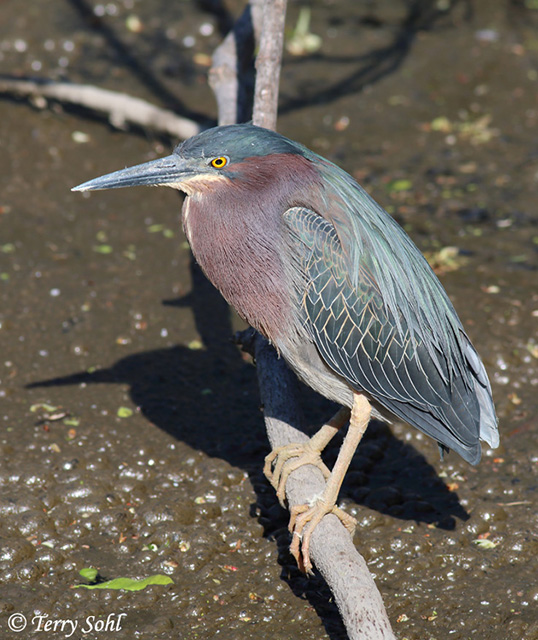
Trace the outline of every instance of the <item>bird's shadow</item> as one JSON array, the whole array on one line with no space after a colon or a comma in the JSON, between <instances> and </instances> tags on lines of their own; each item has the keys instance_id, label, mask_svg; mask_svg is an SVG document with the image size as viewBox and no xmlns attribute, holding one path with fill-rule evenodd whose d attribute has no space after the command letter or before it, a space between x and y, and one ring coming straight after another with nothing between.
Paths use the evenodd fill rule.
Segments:
<instances>
[{"instance_id":1,"label":"bird's shadow","mask_svg":"<svg viewBox=\"0 0 538 640\"><path fill-rule=\"evenodd\" d=\"M288 552L287 512L278 505L274 491L262 475L263 461L269 449L260 409L255 368L245 360L230 339L232 331L229 307L192 260L191 264L192 292L184 299L164 302L169 305L188 305L192 308L198 330L206 349L194 350L181 346L133 354L117 361L113 366L90 373L83 371L62 377L31 383L29 387L48 387L79 384L128 383L132 400L150 422L178 439L210 456L217 456L248 473L257 497L250 513L263 524L266 536L277 540L283 578L297 595L307 598L322 620L331 638L346 637L340 618L326 585L320 576L308 580L299 572ZM373 421L358 449L340 493L369 508L402 519L434 524L445 529L453 529L456 525L455 517L465 520L469 517L454 492L449 491L434 469L414 447L395 438L387 426ZM305 389L304 400L307 423L318 424L335 410L330 402ZM326 460L330 465L337 456L339 444L339 434L327 449Z\"/></svg>"}]
</instances>

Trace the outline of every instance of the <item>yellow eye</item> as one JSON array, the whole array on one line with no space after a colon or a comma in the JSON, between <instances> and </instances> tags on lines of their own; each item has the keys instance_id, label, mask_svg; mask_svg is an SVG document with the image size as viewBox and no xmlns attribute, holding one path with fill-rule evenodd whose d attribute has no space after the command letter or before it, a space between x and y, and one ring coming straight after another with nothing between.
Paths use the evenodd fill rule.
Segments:
<instances>
[{"instance_id":1,"label":"yellow eye","mask_svg":"<svg viewBox=\"0 0 538 640\"><path fill-rule=\"evenodd\" d=\"M214 158L211 162L211 166L218 169L223 168L228 163L228 159L225 157L216 157L218 158Z\"/></svg>"}]
</instances>

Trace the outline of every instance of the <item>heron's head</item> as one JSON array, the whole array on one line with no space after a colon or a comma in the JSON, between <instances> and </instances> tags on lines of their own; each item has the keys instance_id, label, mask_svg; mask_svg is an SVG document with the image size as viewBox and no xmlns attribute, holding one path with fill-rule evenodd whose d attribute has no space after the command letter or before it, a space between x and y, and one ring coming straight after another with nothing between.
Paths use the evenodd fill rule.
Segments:
<instances>
[{"instance_id":1,"label":"heron's head","mask_svg":"<svg viewBox=\"0 0 538 640\"><path fill-rule=\"evenodd\" d=\"M241 124L217 127L207 130L183 142L169 156L108 174L94 179L74 187L72 191L83 191L98 190L145 185L152 186L168 186L190 194L220 185L243 180L255 181L257 169L262 169L263 160L275 155L286 154L301 156L306 152L305 148L273 131L249 124Z\"/></svg>"}]
</instances>

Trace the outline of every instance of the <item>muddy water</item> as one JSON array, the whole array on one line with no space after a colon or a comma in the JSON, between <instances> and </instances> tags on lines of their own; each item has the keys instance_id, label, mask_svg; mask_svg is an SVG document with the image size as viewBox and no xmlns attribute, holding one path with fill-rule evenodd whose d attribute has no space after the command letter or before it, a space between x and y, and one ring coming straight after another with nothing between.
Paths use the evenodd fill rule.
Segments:
<instances>
[{"instance_id":1,"label":"muddy water","mask_svg":"<svg viewBox=\"0 0 538 640\"><path fill-rule=\"evenodd\" d=\"M0 101L0 342L1 462L0 469L0 638L13 638L7 619L18 612L28 620L25 637L41 637L38 621L77 621L79 637L152 638L345 638L338 614L321 579L304 579L288 554L287 518L259 471L268 448L259 409L254 368L228 340L241 325L196 269L178 225L180 199L172 191L140 189L81 196L68 188L96 175L168 153L169 145L145 132L121 133L85 113ZM435 444L404 425L372 425L355 458L342 492L342 504L360 520L355 541L374 573L399 639L538 639L537 531L538 311L537 122L537 11L500 3L414 3L415 12L402 2L314 2L312 30L322 37L322 50L306 58L287 56L283 72L280 129L345 167L399 220L434 263L491 375L503 443L474 469L453 455L440 462ZM214 116L214 103L206 83L207 55L217 44L229 17L208 13L195 3L36 0L31 3L9 0L2 4L0 71L93 83L148 98L187 113ZM170 576L174 584L133 591L71 589L83 567L97 567L100 578ZM332 408L324 401L305 394L312 425L329 415ZM299 6L291 6L288 22L292 28ZM337 442L326 457L335 459Z\"/></svg>"}]
</instances>

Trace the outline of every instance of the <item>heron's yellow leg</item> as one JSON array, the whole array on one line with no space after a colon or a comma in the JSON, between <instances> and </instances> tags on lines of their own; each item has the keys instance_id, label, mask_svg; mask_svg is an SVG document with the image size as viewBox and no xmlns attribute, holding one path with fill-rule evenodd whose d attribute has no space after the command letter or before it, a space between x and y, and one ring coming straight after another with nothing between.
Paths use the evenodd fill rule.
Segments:
<instances>
[{"instance_id":1,"label":"heron's yellow leg","mask_svg":"<svg viewBox=\"0 0 538 640\"><path fill-rule=\"evenodd\" d=\"M294 443L276 448L266 457L264 468L265 475L277 491L277 496L282 506L284 506L285 498L285 488L289 475L298 468L306 464L311 464L319 468L327 480L331 473L321 458L321 453L340 428L349 420L350 412L348 408L341 408L328 423L324 424L311 438L303 443Z\"/></svg>"},{"instance_id":2,"label":"heron's yellow leg","mask_svg":"<svg viewBox=\"0 0 538 640\"><path fill-rule=\"evenodd\" d=\"M337 516L353 535L356 523L354 518L336 506L336 503L341 485L355 451L369 423L371 412L371 406L366 397L355 392L349 427L333 469L327 481L326 487L321 496L311 505L299 505L292 508L289 528L293 535L290 551L297 561L300 568L306 573L311 573L312 565L309 555L310 541L312 532L326 514L332 513Z\"/></svg>"}]
</instances>

